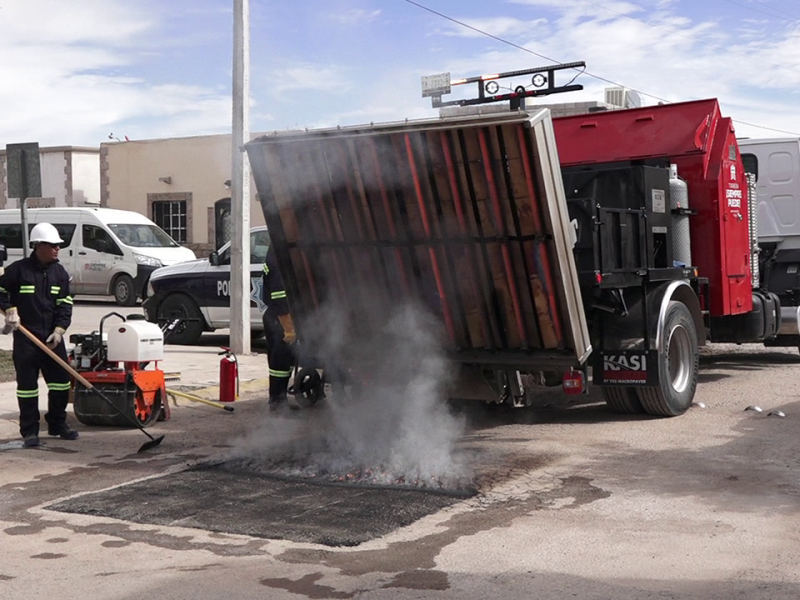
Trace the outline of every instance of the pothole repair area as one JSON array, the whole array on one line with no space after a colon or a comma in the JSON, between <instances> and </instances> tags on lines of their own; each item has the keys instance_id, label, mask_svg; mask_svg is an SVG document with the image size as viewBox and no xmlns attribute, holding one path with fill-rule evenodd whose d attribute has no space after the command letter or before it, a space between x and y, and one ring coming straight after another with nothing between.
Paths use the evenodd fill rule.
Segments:
<instances>
[{"instance_id":1,"label":"pothole repair area","mask_svg":"<svg viewBox=\"0 0 800 600\"><path fill-rule=\"evenodd\" d=\"M474 489L447 490L315 481L260 472L232 462L203 465L178 473L141 481L98 493L88 494L47 506L49 510L107 517L143 524L197 528L215 532L320 544L331 546L354 546L389 533L473 495Z\"/></svg>"}]
</instances>

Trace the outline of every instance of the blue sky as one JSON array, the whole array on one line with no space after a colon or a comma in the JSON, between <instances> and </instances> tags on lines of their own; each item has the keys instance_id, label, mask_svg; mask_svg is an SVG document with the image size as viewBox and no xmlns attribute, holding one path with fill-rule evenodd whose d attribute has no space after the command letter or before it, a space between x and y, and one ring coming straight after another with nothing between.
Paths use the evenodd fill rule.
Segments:
<instances>
[{"instance_id":1,"label":"blue sky","mask_svg":"<svg viewBox=\"0 0 800 600\"><path fill-rule=\"evenodd\" d=\"M557 62L586 61L588 71L577 78L585 91L552 97L559 101L602 100L606 80L641 91L646 104L717 97L725 114L734 118L739 136L780 137L800 133L800 2L787 0L416 0L430 11L403 0L251 0L251 131L266 131L435 116L429 100L421 98L420 76L448 71L455 77L544 66ZM229 132L233 0L0 0L0 144L37 141L42 145L98 145L109 137L139 139Z\"/></svg>"}]
</instances>

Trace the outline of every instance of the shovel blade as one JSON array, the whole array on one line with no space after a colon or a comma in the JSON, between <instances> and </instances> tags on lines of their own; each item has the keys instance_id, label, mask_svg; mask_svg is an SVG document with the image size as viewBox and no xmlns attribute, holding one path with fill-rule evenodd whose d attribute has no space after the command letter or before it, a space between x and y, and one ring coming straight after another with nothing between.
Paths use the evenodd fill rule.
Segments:
<instances>
[{"instance_id":1,"label":"shovel blade","mask_svg":"<svg viewBox=\"0 0 800 600\"><path fill-rule=\"evenodd\" d=\"M162 442L165 436L161 435L161 436L157 437L143 444L139 449L137 453L141 453L156 447Z\"/></svg>"}]
</instances>

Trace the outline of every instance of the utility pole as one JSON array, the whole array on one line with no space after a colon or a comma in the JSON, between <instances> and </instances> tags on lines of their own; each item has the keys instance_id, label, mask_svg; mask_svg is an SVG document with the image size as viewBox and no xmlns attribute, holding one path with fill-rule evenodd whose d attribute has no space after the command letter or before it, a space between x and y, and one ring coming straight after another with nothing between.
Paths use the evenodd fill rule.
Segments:
<instances>
[{"instance_id":1,"label":"utility pole","mask_svg":"<svg viewBox=\"0 0 800 600\"><path fill-rule=\"evenodd\" d=\"M249 0L234 0L232 115L232 158L231 197L233 227L231 245L231 257L230 306L231 310L230 331L231 349L238 354L247 354L251 353L250 318L250 168L242 145L249 140Z\"/></svg>"}]
</instances>

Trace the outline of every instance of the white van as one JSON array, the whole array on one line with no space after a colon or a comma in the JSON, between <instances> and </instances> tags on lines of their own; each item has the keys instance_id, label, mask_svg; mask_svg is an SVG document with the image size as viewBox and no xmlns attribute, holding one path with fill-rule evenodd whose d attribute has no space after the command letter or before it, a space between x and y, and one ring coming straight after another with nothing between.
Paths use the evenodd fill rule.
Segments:
<instances>
[{"instance_id":1,"label":"white van","mask_svg":"<svg viewBox=\"0 0 800 600\"><path fill-rule=\"evenodd\" d=\"M120 306L132 306L138 297L143 297L151 274L155 269L196 258L194 252L180 245L148 218L136 212L106 208L76 207L72 208L31 208L26 211L29 229L39 222L48 222L55 226L64 242L59 253L59 260L71 276L71 294L76 295L113 295ZM20 209L0 209L0 243L4 244L8 253L7 265L23 257Z\"/></svg>"}]
</instances>

